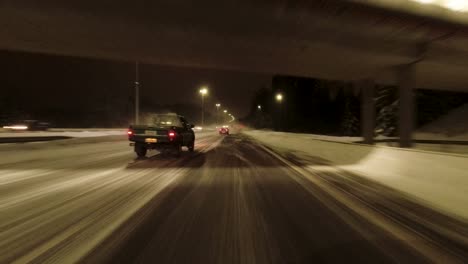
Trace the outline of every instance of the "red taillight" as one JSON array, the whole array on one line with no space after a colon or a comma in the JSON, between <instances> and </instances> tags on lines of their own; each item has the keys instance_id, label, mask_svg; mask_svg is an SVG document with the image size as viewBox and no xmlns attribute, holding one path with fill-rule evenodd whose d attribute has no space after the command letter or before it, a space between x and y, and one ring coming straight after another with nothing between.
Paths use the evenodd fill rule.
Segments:
<instances>
[{"instance_id":1,"label":"red taillight","mask_svg":"<svg viewBox=\"0 0 468 264\"><path fill-rule=\"evenodd\" d=\"M128 130L127 133L129 136L133 135L133 131L132 130Z\"/></svg>"},{"instance_id":2,"label":"red taillight","mask_svg":"<svg viewBox=\"0 0 468 264\"><path fill-rule=\"evenodd\" d=\"M174 130L170 130L168 133L169 139L172 141L176 136L176 132Z\"/></svg>"}]
</instances>

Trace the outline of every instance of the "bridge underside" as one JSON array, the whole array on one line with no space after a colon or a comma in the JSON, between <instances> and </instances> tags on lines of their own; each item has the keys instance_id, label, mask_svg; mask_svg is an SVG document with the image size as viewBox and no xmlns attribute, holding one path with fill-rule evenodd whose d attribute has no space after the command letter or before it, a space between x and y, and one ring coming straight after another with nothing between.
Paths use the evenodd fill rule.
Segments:
<instances>
[{"instance_id":1,"label":"bridge underside","mask_svg":"<svg viewBox=\"0 0 468 264\"><path fill-rule=\"evenodd\" d=\"M414 64L414 86L422 88L457 90L468 89L466 75L468 68L468 28L462 25L379 8L353 2L328 0L316 1L243 1L182 1L178 0L159 3L155 1L134 1L118 5L115 1L71 1L46 0L34 3L19 1L3 1L0 10L0 49L133 61L169 65L229 69L250 72L275 73L341 80L374 79L378 83L397 84L396 69L402 65Z\"/></svg>"},{"instance_id":2,"label":"bridge underside","mask_svg":"<svg viewBox=\"0 0 468 264\"><path fill-rule=\"evenodd\" d=\"M461 91L468 91L468 20L465 14L452 13L404 0L317 0L313 1L261 0L254 2L245 0L227 1L204 0L198 1L145 1L139 0L123 3L108 0L98 1L85 0L77 1L44 0L39 2L3 1L0 5L0 49L142 62L155 64L223 69L251 72L292 75L336 80L359 81L363 86L363 133L366 142L372 143L375 113L372 87L374 83L398 85L400 90L399 125L401 145L406 147L411 146L411 135L413 124L413 89L422 88ZM439 19L431 18L426 14L439 14Z\"/></svg>"}]
</instances>

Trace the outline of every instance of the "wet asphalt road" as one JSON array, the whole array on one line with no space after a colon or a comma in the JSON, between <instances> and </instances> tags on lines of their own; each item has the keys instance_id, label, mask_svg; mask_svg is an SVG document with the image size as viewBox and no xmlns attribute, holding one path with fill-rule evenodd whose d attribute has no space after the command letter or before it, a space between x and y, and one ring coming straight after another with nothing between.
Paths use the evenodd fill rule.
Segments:
<instances>
[{"instance_id":1,"label":"wet asphalt road","mask_svg":"<svg viewBox=\"0 0 468 264\"><path fill-rule=\"evenodd\" d=\"M0 220L0 262L48 262L67 263L79 261L90 263L379 263L416 263L439 262L449 263L466 260L466 245L451 241L404 218L405 210L426 213L428 209L421 209L415 205L398 207L380 202L389 200L384 191L373 194L359 186L380 188L369 183L352 184L331 175L318 175L313 177L325 179L336 194L344 193L338 200L325 190L324 186L310 179L293 166L301 167L292 157L294 166L266 150L242 135L222 136L207 134L199 137L195 154L185 152L181 159L158 155L137 161L125 141L89 144L63 145L20 151L0 163L0 208L2 212ZM373 209L349 209L340 199L366 200L372 197ZM343 190L359 194L359 199L347 196ZM401 229L390 227L396 223L407 226ZM465 226L456 222L458 228L465 232Z\"/></svg>"}]
</instances>

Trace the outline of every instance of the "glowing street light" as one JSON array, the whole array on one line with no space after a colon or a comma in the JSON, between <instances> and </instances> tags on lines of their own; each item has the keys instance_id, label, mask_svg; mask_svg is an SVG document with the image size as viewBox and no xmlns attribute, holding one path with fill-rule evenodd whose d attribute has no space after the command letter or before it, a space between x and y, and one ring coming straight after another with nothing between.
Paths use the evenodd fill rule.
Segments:
<instances>
[{"instance_id":1,"label":"glowing street light","mask_svg":"<svg viewBox=\"0 0 468 264\"><path fill-rule=\"evenodd\" d=\"M278 102L282 102L283 100L283 95L281 93L277 93L279 94L276 94L276 101Z\"/></svg>"},{"instance_id":2,"label":"glowing street light","mask_svg":"<svg viewBox=\"0 0 468 264\"><path fill-rule=\"evenodd\" d=\"M229 111L225 110L222 112L226 113Z\"/></svg>"},{"instance_id":3,"label":"glowing street light","mask_svg":"<svg viewBox=\"0 0 468 264\"><path fill-rule=\"evenodd\" d=\"M261 107L263 106L259 105L256 107L260 110L263 108Z\"/></svg>"},{"instance_id":4,"label":"glowing street light","mask_svg":"<svg viewBox=\"0 0 468 264\"><path fill-rule=\"evenodd\" d=\"M205 96L208 92L208 91L207 87L202 87L199 92L201 92L199 93L203 95L201 96Z\"/></svg>"},{"instance_id":5,"label":"glowing street light","mask_svg":"<svg viewBox=\"0 0 468 264\"><path fill-rule=\"evenodd\" d=\"M206 87L202 87L199 91L200 95L201 93L202 101L202 128L204 125L204 98L208 93L208 88Z\"/></svg>"}]
</instances>

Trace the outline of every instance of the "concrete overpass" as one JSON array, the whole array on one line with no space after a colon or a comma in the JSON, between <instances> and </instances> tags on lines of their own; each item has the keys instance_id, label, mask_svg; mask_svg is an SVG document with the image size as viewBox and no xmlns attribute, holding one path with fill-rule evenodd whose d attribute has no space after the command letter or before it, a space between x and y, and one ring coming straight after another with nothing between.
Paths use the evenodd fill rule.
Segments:
<instances>
[{"instance_id":1,"label":"concrete overpass","mask_svg":"<svg viewBox=\"0 0 468 264\"><path fill-rule=\"evenodd\" d=\"M402 97L400 111L402 146L410 146L413 102L411 96L413 88L423 88L468 91L468 19L463 7L454 11L457 6L421 4L432 0L302 0L216 1L212 0L198 1L136 1L120 3L108 0L98 1L85 0L75 1L46 0L35 2L7 0L0 3L0 49L145 62L156 64L224 69L268 73L277 73L331 79L355 81L363 85L364 120L364 129L367 141L371 143L373 113L372 88L374 83L394 84L400 87Z\"/></svg>"}]
</instances>

